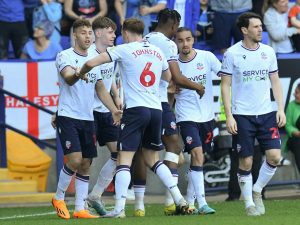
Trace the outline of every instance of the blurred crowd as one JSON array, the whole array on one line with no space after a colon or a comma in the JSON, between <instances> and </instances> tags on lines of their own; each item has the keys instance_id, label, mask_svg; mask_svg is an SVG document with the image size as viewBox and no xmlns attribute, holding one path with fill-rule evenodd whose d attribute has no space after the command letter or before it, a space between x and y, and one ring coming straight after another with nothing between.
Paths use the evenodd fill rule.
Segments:
<instances>
[{"instance_id":1,"label":"blurred crowd","mask_svg":"<svg viewBox=\"0 0 300 225\"><path fill-rule=\"evenodd\" d=\"M121 26L125 18L137 17L143 20L145 24L144 34L151 32L156 26L156 16L159 11L167 7L178 11L182 17L180 26L184 26L190 28L196 38L195 48L211 51L215 53L224 53L228 47L242 39L242 35L235 25L236 19L242 12L253 11L263 16L264 24L263 43L271 45L277 53L291 53L300 51L300 0L289 1L285 0L170 0L13 0L1 0L0 5L0 54L0 59L7 59L16 58L37 60L42 59L54 59L57 53L64 49L69 48L72 44L71 26L76 19L87 18L91 23L97 16L107 16L117 23L118 27L116 34L120 37L116 38L116 44L122 44L122 39L120 33Z\"/></svg>"}]
</instances>

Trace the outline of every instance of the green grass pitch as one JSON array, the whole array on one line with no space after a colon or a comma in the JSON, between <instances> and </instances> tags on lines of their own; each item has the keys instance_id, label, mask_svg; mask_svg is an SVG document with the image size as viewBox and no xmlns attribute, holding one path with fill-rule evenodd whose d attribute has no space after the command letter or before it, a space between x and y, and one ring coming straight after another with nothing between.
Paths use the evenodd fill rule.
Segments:
<instances>
[{"instance_id":1,"label":"green grass pitch","mask_svg":"<svg viewBox=\"0 0 300 225\"><path fill-rule=\"evenodd\" d=\"M192 224L203 225L300 225L300 200L265 200L266 214L258 217L246 217L244 210L244 206L242 201L234 202L213 202L209 204L218 211L213 215L173 216L164 216L163 211L163 205L159 204L146 204L146 216L138 218L133 216L133 205L128 205L126 209L127 218L123 219L104 218L96 219L76 219L64 220L57 217L52 207L40 207L0 208L0 225L58 225L62 224L99 225L104 225L108 224L113 225L127 225L131 224L136 225L188 225ZM68 207L72 210L72 206Z\"/></svg>"}]
</instances>

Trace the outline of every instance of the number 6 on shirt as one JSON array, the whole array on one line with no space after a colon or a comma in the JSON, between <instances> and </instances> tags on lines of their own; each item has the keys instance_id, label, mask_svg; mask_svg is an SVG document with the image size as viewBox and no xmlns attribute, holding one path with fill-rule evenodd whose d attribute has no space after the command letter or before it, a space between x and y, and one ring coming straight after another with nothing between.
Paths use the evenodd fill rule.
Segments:
<instances>
[{"instance_id":1,"label":"number 6 on shirt","mask_svg":"<svg viewBox=\"0 0 300 225\"><path fill-rule=\"evenodd\" d=\"M140 77L140 81L143 86L148 87L152 86L155 82L156 78L154 73L150 70L150 68L152 64L151 62L147 62L147 63L144 68L142 72Z\"/></svg>"}]
</instances>

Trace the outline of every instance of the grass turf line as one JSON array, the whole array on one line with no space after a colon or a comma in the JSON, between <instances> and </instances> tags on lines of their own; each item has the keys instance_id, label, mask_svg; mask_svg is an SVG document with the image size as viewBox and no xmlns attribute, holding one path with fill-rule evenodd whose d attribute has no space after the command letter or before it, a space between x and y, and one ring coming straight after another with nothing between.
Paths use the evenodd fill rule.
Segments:
<instances>
[{"instance_id":1,"label":"grass turf line","mask_svg":"<svg viewBox=\"0 0 300 225\"><path fill-rule=\"evenodd\" d=\"M126 212L127 218L123 219L99 219L90 219L86 220L82 219L71 219L68 221L61 219L54 215L26 216L26 215L49 213L54 211L52 207L34 207L12 208L1 208L0 210L0 224L7 225L42 225L49 224L53 225L68 224L95 225L107 225L105 224L127 225L131 224L138 225L188 225L192 224L211 225L275 225L295 225L300 224L300 200L265 200L266 211L266 215L255 217L248 217L245 215L243 202L230 202L210 203L210 205L218 211L215 215L209 215L205 216L201 215L193 216L164 216L163 211L163 205L159 204L146 204L146 217L137 218L132 216L133 214L133 205L128 205ZM25 216L24 218L1 219L2 218L16 216ZM68 208L73 210L73 205Z\"/></svg>"}]
</instances>

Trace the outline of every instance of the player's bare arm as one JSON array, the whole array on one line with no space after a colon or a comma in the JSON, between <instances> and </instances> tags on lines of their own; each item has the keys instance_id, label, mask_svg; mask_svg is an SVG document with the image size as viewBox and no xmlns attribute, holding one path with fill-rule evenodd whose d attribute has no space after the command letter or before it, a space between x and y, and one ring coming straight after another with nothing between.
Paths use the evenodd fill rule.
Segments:
<instances>
[{"instance_id":1,"label":"player's bare arm","mask_svg":"<svg viewBox=\"0 0 300 225\"><path fill-rule=\"evenodd\" d=\"M123 108L123 103L119 95L119 93L115 80L112 83L111 89L111 93L115 104L117 108L117 109L122 110Z\"/></svg>"},{"instance_id":2,"label":"player's bare arm","mask_svg":"<svg viewBox=\"0 0 300 225\"><path fill-rule=\"evenodd\" d=\"M232 78L229 76L223 75L221 79L221 90L224 107L226 115L226 124L228 132L232 134L237 134L237 124L232 114L231 109L231 99L230 90Z\"/></svg>"},{"instance_id":3,"label":"player's bare arm","mask_svg":"<svg viewBox=\"0 0 300 225\"><path fill-rule=\"evenodd\" d=\"M87 73L92 69L97 66L102 65L102 64L111 62L111 59L107 52L103 52L97 56L87 61L82 67L79 73L79 76L82 76Z\"/></svg>"},{"instance_id":4,"label":"player's bare arm","mask_svg":"<svg viewBox=\"0 0 300 225\"><path fill-rule=\"evenodd\" d=\"M168 69L162 72L162 74L161 79L167 82L170 82L172 77L171 73L169 69Z\"/></svg>"},{"instance_id":5,"label":"player's bare arm","mask_svg":"<svg viewBox=\"0 0 300 225\"><path fill-rule=\"evenodd\" d=\"M114 125L119 125L122 115L122 110L117 109L117 108L110 94L109 93L106 89L104 83L100 80L98 80L95 85L96 91L98 97L101 101L112 113L113 118L114 122Z\"/></svg>"},{"instance_id":6,"label":"player's bare arm","mask_svg":"<svg viewBox=\"0 0 300 225\"><path fill-rule=\"evenodd\" d=\"M278 73L277 72L270 75L270 79L274 97L278 107L278 110L276 116L278 127L283 127L286 123L286 117L284 112L283 99L283 95L282 88L279 77Z\"/></svg>"},{"instance_id":7,"label":"player's bare arm","mask_svg":"<svg viewBox=\"0 0 300 225\"><path fill-rule=\"evenodd\" d=\"M68 85L72 86L73 85L80 79L84 79L84 77L82 74L81 76L76 72L76 68L75 68L71 66L68 66L64 68L60 73L60 74Z\"/></svg>"},{"instance_id":8,"label":"player's bare arm","mask_svg":"<svg viewBox=\"0 0 300 225\"><path fill-rule=\"evenodd\" d=\"M172 76L172 78L176 84L180 85L181 87L193 90L196 90L197 92L200 96L201 97L204 95L205 91L205 87L201 84L190 81L189 79L182 75L179 68L178 63L174 61L175 62L169 62L169 68L171 72Z\"/></svg>"}]
</instances>

